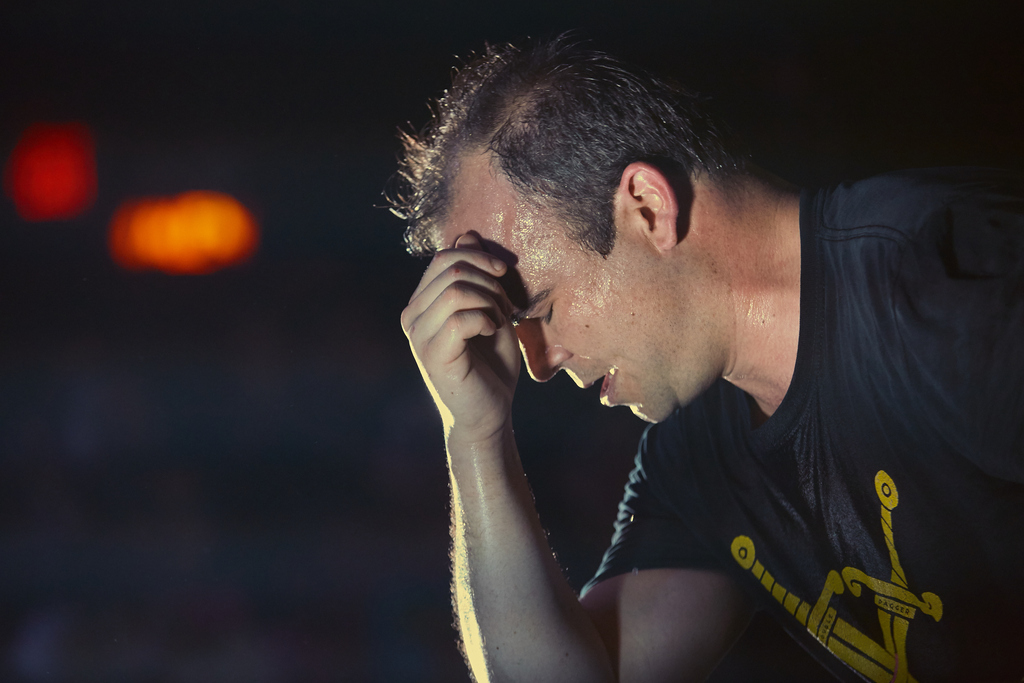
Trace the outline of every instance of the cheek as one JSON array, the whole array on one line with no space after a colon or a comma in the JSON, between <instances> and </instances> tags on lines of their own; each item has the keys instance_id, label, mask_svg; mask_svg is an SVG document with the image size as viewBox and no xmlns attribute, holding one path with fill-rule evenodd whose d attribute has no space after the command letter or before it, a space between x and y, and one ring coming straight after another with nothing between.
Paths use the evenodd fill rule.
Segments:
<instances>
[{"instance_id":1,"label":"cheek","mask_svg":"<svg viewBox=\"0 0 1024 683\"><path fill-rule=\"evenodd\" d=\"M569 298L569 309L567 313L576 321L585 324L600 317L606 317L609 311L619 310L626 302L618 301L616 297L611 274L605 270L592 271L590 275L584 278L579 278L580 284L574 288Z\"/></svg>"}]
</instances>

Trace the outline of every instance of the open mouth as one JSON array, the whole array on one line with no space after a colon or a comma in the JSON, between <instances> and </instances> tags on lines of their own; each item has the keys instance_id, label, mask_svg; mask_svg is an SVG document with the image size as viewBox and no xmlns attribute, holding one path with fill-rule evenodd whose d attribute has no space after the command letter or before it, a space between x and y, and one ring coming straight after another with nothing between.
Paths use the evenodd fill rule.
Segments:
<instances>
[{"instance_id":1,"label":"open mouth","mask_svg":"<svg viewBox=\"0 0 1024 683\"><path fill-rule=\"evenodd\" d=\"M608 406L615 405L613 394L613 385L615 373L617 372L617 368L613 367L609 371L605 376L601 387L600 400L602 404Z\"/></svg>"}]
</instances>

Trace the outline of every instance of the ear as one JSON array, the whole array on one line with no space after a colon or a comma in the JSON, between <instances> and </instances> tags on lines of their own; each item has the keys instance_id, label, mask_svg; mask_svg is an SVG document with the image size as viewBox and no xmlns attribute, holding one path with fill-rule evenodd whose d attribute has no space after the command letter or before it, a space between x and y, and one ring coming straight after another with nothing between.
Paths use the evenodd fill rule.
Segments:
<instances>
[{"instance_id":1,"label":"ear","mask_svg":"<svg viewBox=\"0 0 1024 683\"><path fill-rule=\"evenodd\" d=\"M679 209L678 199L670 181L657 167L645 162L633 162L624 169L614 200L617 233L621 234L625 231L644 238L660 251L669 251L678 244L677 224Z\"/></svg>"}]
</instances>

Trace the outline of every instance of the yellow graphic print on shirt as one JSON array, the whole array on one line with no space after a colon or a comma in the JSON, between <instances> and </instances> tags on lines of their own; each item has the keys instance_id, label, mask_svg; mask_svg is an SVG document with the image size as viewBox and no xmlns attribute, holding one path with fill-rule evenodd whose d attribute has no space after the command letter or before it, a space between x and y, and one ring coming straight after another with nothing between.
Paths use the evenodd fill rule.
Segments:
<instances>
[{"instance_id":1,"label":"yellow graphic print on shirt","mask_svg":"<svg viewBox=\"0 0 1024 683\"><path fill-rule=\"evenodd\" d=\"M869 576L859 569L847 567L840 572L830 570L818 600L814 605L807 603L776 582L773 576L755 557L754 543L748 536L736 536L731 546L733 556L740 566L751 571L779 603L834 655L868 679L877 683L917 683L910 673L906 653L906 643L910 624L919 611L938 622L942 616L942 601L937 595L926 591L919 596L910 591L894 542L892 512L898 505L898 494L892 478L885 471L879 471L875 478L875 488L881 503L881 525L889 552L892 570L888 581ZM883 639L880 644L837 616L835 608L829 606L832 597L848 590L854 598L861 598L865 586L874 597Z\"/></svg>"}]
</instances>

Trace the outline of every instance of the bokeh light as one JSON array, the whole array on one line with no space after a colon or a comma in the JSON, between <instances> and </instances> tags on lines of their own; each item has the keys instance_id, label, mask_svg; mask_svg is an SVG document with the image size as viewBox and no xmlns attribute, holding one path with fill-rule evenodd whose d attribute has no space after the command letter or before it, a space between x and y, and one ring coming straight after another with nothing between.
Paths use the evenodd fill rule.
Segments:
<instances>
[{"instance_id":1,"label":"bokeh light","mask_svg":"<svg viewBox=\"0 0 1024 683\"><path fill-rule=\"evenodd\" d=\"M70 219L86 211L95 201L97 190L97 177L94 140L86 124L73 123L37 123L28 127L18 141L7 163L4 174L5 193L13 200L18 214L27 222Z\"/></svg>"},{"instance_id":2,"label":"bokeh light","mask_svg":"<svg viewBox=\"0 0 1024 683\"><path fill-rule=\"evenodd\" d=\"M122 267L132 270L154 269L173 274L204 274L247 260L256 251L259 235L257 223L249 211L231 195L208 191L192 191L170 198L150 198L123 202L110 223L109 245L112 258Z\"/></svg>"}]
</instances>

